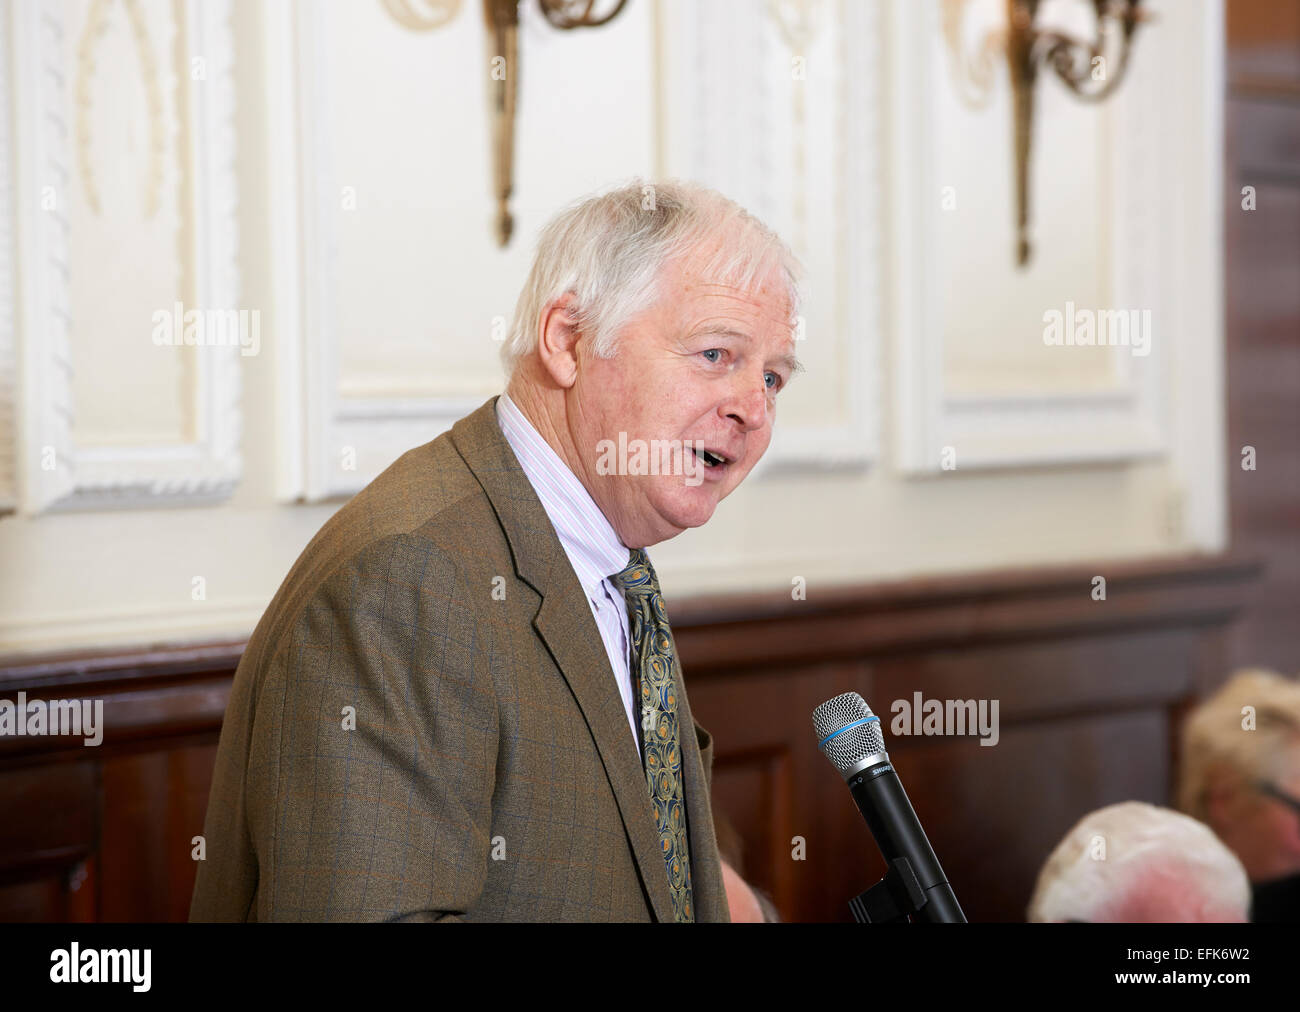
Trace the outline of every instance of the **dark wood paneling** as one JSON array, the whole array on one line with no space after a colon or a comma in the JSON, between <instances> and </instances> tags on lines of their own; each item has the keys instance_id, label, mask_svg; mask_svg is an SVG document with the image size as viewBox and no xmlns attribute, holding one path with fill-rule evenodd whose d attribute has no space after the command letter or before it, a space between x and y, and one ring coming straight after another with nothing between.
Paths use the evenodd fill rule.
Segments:
<instances>
[{"instance_id":1,"label":"dark wood paneling","mask_svg":"<svg viewBox=\"0 0 1300 1012\"><path fill-rule=\"evenodd\" d=\"M853 805L841 783L814 746L809 715L821 701L853 688L855 664L829 664L808 666L738 667L726 673L697 674L690 650L679 642L694 716L711 731L720 727L725 743L715 736L713 795L716 816L729 822L742 837L740 853L727 854L746 879L767 892L785 917L792 917L807 905L819 906L815 895L826 890L827 849L839 820L832 813ZM803 840L804 861L792 858L797 836Z\"/></svg>"},{"instance_id":2,"label":"dark wood paneling","mask_svg":"<svg viewBox=\"0 0 1300 1012\"><path fill-rule=\"evenodd\" d=\"M810 588L808 601L792 601L786 593L726 596L669 604L695 715L715 735L714 796L720 839L747 878L769 893L787 920L848 920L847 900L884 873L874 845L842 781L815 747L810 714L819 703L844 691L859 691L882 715L896 766L969 915L974 920L1019 919L1041 861L1070 823L1098 805L1129 798L1168 802L1178 719L1195 698L1226 676L1226 636L1260 568L1239 558L1195 558L1101 567L1109 582L1106 602L1090 599L1092 567L980 574L857 588ZM193 880L190 840L201 831L221 718L241 643L0 661L0 697L105 699L106 738L98 748L48 737L0 740L0 919L180 920L186 916ZM893 733L891 706L919 691L927 699L998 699L999 742L990 748L974 737L917 737Z\"/></svg>"},{"instance_id":3,"label":"dark wood paneling","mask_svg":"<svg viewBox=\"0 0 1300 1012\"><path fill-rule=\"evenodd\" d=\"M216 751L215 745L114 757L104 763L104 794L113 802L113 818L105 820L103 849L106 854L132 854L131 862L113 868L113 874L104 877L101 890L103 920L124 922L157 919L177 921L186 920L197 868L192 857L192 839L202 832Z\"/></svg>"},{"instance_id":4,"label":"dark wood paneling","mask_svg":"<svg viewBox=\"0 0 1300 1012\"><path fill-rule=\"evenodd\" d=\"M0 878L11 877L20 870L66 867L87 857L98 848L97 832L99 823L99 796L96 766L84 763L0 770L0 795L4 800L5 819L0 819Z\"/></svg>"},{"instance_id":5,"label":"dark wood paneling","mask_svg":"<svg viewBox=\"0 0 1300 1012\"><path fill-rule=\"evenodd\" d=\"M242 641L137 651L84 652L0 661L0 697L14 699L23 690L31 700L86 699L103 701L103 742L89 747L82 738L48 737L0 738L0 921L37 920L185 920L195 873L189 840L201 832L220 727Z\"/></svg>"},{"instance_id":6,"label":"dark wood paneling","mask_svg":"<svg viewBox=\"0 0 1300 1012\"><path fill-rule=\"evenodd\" d=\"M1294 635L1296 604L1300 599L1300 416L1300 0L1232 0L1227 6L1229 87L1226 108L1226 358L1231 536L1234 549L1266 560L1266 573L1248 601L1234 655L1238 663L1300 671L1300 643ZM1258 460L1254 472L1240 469L1242 447L1254 446ZM1241 190L1255 187L1255 210L1243 210Z\"/></svg>"},{"instance_id":7,"label":"dark wood paneling","mask_svg":"<svg viewBox=\"0 0 1300 1012\"><path fill-rule=\"evenodd\" d=\"M1300 95L1300 0L1228 0L1225 6L1228 45L1227 64L1230 89L1233 94Z\"/></svg>"},{"instance_id":8,"label":"dark wood paneling","mask_svg":"<svg viewBox=\"0 0 1300 1012\"><path fill-rule=\"evenodd\" d=\"M93 920L97 912L92 865L99 850L102 812L98 765L79 761L39 766L0 766L0 921Z\"/></svg>"},{"instance_id":9,"label":"dark wood paneling","mask_svg":"<svg viewBox=\"0 0 1300 1012\"><path fill-rule=\"evenodd\" d=\"M859 691L882 717L895 765L971 920L1022 920L1038 869L1063 832L1089 810L1120 800L1171 801L1178 721L1194 700L1227 675L1226 635L1257 568L1231 558L1103 567L1108 579L1107 601L1090 599L1090 573L1071 569L917 581L898 586L811 592L806 603L771 594L670 608L685 663L693 711L715 736L715 770L736 756L787 755L794 786L786 820L753 809L761 784L745 759L735 782L715 778L715 803L745 840L743 874L760 886L790 881L790 890L770 889L782 915L795 920L848 920L847 900L884 874L884 865L842 781L814 746L810 712L840 691ZM998 700L997 745L980 745L978 738L920 737L893 733L894 701L912 701L917 691L925 699ZM805 840L806 861L791 859L793 837ZM765 832L776 836L774 844L755 845Z\"/></svg>"},{"instance_id":10,"label":"dark wood paneling","mask_svg":"<svg viewBox=\"0 0 1300 1012\"><path fill-rule=\"evenodd\" d=\"M1134 799L1167 804L1169 722L1161 706L1130 711L1003 724L998 746L986 749L973 740L946 738L896 740L890 754L966 914L971 921L1023 920L1039 867L1067 830L1086 812L1116 802ZM870 881L884 875L884 865L873 855ZM875 851L864 838L864 851Z\"/></svg>"}]
</instances>

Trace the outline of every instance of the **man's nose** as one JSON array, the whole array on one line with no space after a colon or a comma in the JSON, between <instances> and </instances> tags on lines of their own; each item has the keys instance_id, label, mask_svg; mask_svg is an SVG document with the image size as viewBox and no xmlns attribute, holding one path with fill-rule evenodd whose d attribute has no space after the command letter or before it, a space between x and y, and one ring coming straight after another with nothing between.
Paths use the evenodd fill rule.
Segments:
<instances>
[{"instance_id":1,"label":"man's nose","mask_svg":"<svg viewBox=\"0 0 1300 1012\"><path fill-rule=\"evenodd\" d=\"M768 398L764 383L764 375L760 373L756 386L750 376L738 377L737 382L738 386L733 395L724 406L724 412L728 418L733 418L740 423L743 430L748 431L761 427L765 423L768 409Z\"/></svg>"}]
</instances>

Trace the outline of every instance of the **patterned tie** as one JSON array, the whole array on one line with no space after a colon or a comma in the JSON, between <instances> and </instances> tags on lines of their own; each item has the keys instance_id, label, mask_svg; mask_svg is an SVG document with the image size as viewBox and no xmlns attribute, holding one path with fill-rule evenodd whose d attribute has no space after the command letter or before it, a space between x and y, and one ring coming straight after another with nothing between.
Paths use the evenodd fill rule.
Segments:
<instances>
[{"instance_id":1,"label":"patterned tie","mask_svg":"<svg viewBox=\"0 0 1300 1012\"><path fill-rule=\"evenodd\" d=\"M643 763L668 877L676 922L694 922L688 835L685 818L682 759L679 737L675 675L677 664L657 578L645 552L632 548L629 566L610 579L625 592L632 633L632 670L634 681L639 685L644 743Z\"/></svg>"}]
</instances>

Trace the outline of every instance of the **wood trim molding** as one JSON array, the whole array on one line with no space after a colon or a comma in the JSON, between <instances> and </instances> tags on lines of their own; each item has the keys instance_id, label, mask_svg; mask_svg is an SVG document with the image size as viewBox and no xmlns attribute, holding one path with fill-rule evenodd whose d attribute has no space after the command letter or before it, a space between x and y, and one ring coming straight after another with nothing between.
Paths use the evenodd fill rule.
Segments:
<instances>
[{"instance_id":1,"label":"wood trim molding","mask_svg":"<svg viewBox=\"0 0 1300 1012\"><path fill-rule=\"evenodd\" d=\"M181 738L217 741L228 701L233 675L247 643L243 640L207 644L153 648L127 651L52 654L0 663L0 698L14 699L21 690L31 699L86 699L103 701L103 744L88 748L81 739L54 736L0 738L0 761L21 763L56 756L69 759L93 758L157 747L159 742Z\"/></svg>"},{"instance_id":2,"label":"wood trim molding","mask_svg":"<svg viewBox=\"0 0 1300 1012\"><path fill-rule=\"evenodd\" d=\"M674 636L693 676L729 669L812 663L903 650L1113 632L1172 624L1225 624L1244 607L1246 592L1263 571L1260 561L1230 556L1193 556L1174 559L1123 562L913 579L893 584L808 589L807 601L791 601L789 593L726 596L668 605ZM1092 599L1093 578L1106 577L1106 601Z\"/></svg>"},{"instance_id":3,"label":"wood trim molding","mask_svg":"<svg viewBox=\"0 0 1300 1012\"><path fill-rule=\"evenodd\" d=\"M668 604L675 638L690 679L791 665L804 666L837 659L861 659L897 651L1118 632L1172 626L1223 625L1233 620L1262 567L1258 561L1230 556L1196 556L1187 558L948 576L877 585L810 588L807 600L795 601L786 592L713 596ZM0 698L13 698L20 689L33 698L105 698L106 750L150 736L215 735L219 732L232 677L247 641L228 640L219 642L99 652L83 651L0 659ZM68 742L47 738L0 741L0 757L68 748ZM1092 578L1099 573L1107 577L1107 600L1092 600Z\"/></svg>"}]
</instances>

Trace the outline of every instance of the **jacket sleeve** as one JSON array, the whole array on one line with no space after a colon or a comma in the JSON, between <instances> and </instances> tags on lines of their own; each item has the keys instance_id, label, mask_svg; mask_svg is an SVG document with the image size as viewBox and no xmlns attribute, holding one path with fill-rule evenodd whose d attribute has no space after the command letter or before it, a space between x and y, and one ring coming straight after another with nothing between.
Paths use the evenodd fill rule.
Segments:
<instances>
[{"instance_id":1,"label":"jacket sleeve","mask_svg":"<svg viewBox=\"0 0 1300 1012\"><path fill-rule=\"evenodd\" d=\"M377 541L331 574L311 595L270 666L259 703L246 791L253 837L259 865L258 920L456 920L471 911L486 881L498 735L496 699L479 640L474 600L448 555L428 542L406 535Z\"/></svg>"}]
</instances>

